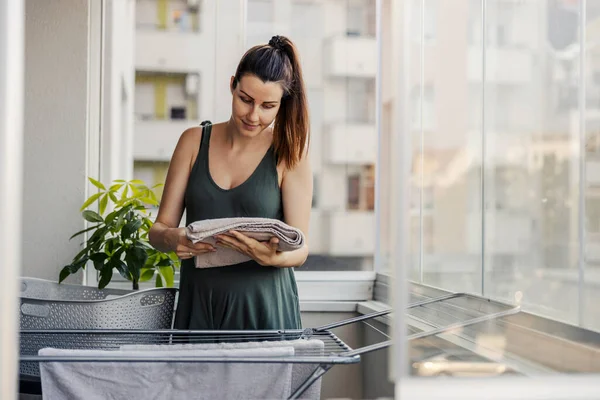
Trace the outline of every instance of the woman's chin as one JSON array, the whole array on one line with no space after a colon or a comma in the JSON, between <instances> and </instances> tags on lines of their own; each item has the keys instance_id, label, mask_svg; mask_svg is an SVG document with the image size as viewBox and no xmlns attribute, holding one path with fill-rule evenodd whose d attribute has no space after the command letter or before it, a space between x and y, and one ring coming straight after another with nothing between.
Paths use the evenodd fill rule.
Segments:
<instances>
[{"instance_id":1,"label":"woman's chin","mask_svg":"<svg viewBox=\"0 0 600 400\"><path fill-rule=\"evenodd\" d=\"M241 126L242 130L246 132L252 133L256 133L260 132L260 125L250 125L243 122L242 121Z\"/></svg>"}]
</instances>

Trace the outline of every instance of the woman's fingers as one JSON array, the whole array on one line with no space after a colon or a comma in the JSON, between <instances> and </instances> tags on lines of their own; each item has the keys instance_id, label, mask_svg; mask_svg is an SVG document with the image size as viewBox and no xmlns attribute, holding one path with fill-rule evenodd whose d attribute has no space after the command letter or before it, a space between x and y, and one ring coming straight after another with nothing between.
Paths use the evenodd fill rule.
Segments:
<instances>
[{"instance_id":1,"label":"woman's fingers","mask_svg":"<svg viewBox=\"0 0 600 400\"><path fill-rule=\"evenodd\" d=\"M192 245L192 251L197 252L205 252L216 251L216 247L215 247L211 244L202 242L198 242L198 243Z\"/></svg>"},{"instance_id":2,"label":"woman's fingers","mask_svg":"<svg viewBox=\"0 0 600 400\"><path fill-rule=\"evenodd\" d=\"M177 248L176 253L179 258L183 259L187 259L206 253L213 252L217 251L216 247L208 243L199 242L195 244L190 242L185 244L180 244Z\"/></svg>"}]
</instances>

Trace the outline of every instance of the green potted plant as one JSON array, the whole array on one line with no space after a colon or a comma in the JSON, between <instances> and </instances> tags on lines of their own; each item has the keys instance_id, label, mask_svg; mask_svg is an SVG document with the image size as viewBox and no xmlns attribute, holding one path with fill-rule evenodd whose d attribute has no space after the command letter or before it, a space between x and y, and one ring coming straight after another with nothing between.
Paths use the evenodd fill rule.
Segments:
<instances>
[{"instance_id":1,"label":"green potted plant","mask_svg":"<svg viewBox=\"0 0 600 400\"><path fill-rule=\"evenodd\" d=\"M82 269L90 262L99 273L99 289L103 288L110 282L115 270L126 279L131 281L134 290L139 290L139 282L149 281L154 278L156 287L173 287L175 269L180 267L180 261L174 252L164 253L153 248L148 242L148 232L153 224L147 206L158 206L158 201L154 189L161 185L156 185L150 188L141 180L115 180L109 188L93 178L89 178L90 182L100 190L84 202L80 210L84 219L93 225L74 234L70 240L89 231L89 237L85 243L85 247L73 258L72 262L60 271L59 282ZM98 212L88 209L93 203L98 203ZM105 217L109 201L115 206Z\"/></svg>"}]
</instances>

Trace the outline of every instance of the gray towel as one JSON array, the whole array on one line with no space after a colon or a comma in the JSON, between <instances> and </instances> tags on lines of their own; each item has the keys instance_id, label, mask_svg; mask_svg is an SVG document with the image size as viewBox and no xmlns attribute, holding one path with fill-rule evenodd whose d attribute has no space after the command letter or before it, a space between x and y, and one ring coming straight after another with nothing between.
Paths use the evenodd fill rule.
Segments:
<instances>
[{"instance_id":1,"label":"gray towel","mask_svg":"<svg viewBox=\"0 0 600 400\"><path fill-rule=\"evenodd\" d=\"M281 341L246 342L238 343L214 343L192 344L152 345L123 345L120 350L161 350L166 351L179 350L212 349L244 349L258 347L256 346L274 348L293 346L294 350L295 356L320 356L324 355L324 342L318 339ZM292 364L291 391L292 393L309 377L319 364L310 364L298 363ZM319 400L321 391L321 377L313 385L308 388L300 398L307 400Z\"/></svg>"},{"instance_id":2,"label":"gray towel","mask_svg":"<svg viewBox=\"0 0 600 400\"><path fill-rule=\"evenodd\" d=\"M215 245L216 241L213 235L225 234L232 229L260 241L267 241L274 237L279 238L278 251L292 251L304 247L305 239L303 233L298 229L288 225L279 220L266 218L220 218L193 222L186 227L187 237L194 243L203 242ZM248 256L232 249L220 247L213 253L207 253L195 258L195 268L206 268L231 265L251 260Z\"/></svg>"},{"instance_id":3,"label":"gray towel","mask_svg":"<svg viewBox=\"0 0 600 400\"><path fill-rule=\"evenodd\" d=\"M167 399L280 399L289 397L291 385L291 366L287 364L268 363L258 364L236 363L201 363L129 362L41 362L40 367L43 396L45 400L63 399L76 400L82 399L92 400ZM169 356L240 357L272 357L293 356L294 352L293 346L274 348L264 348L193 350L170 351ZM39 351L40 356L81 356L96 357L109 355L120 356L140 356L157 357L165 354L164 351L124 351L78 350L45 348Z\"/></svg>"}]
</instances>

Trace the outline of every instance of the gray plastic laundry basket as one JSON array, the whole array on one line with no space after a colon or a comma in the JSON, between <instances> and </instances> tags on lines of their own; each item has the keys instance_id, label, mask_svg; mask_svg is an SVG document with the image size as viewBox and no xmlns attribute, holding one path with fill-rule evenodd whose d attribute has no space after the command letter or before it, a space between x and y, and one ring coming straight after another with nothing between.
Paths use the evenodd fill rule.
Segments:
<instances>
[{"instance_id":1,"label":"gray plastic laundry basket","mask_svg":"<svg viewBox=\"0 0 600 400\"><path fill-rule=\"evenodd\" d=\"M116 289L109 288L99 289L95 287L72 284L59 283L47 280L35 278L22 277L20 280L21 291L20 295L22 298L48 300L101 300L118 296L134 292L132 290Z\"/></svg>"},{"instance_id":2,"label":"gray plastic laundry basket","mask_svg":"<svg viewBox=\"0 0 600 400\"><path fill-rule=\"evenodd\" d=\"M100 290L92 286L71 285L31 278L21 278L20 314L20 330L41 330L48 331L64 329L128 329L151 330L170 329L172 325L177 288L158 288L136 291L113 289ZM86 348L103 349L112 348L110 338L105 338L101 341L95 341L84 335L71 335L67 338L63 335L42 334L23 337L20 344L21 354L37 354L38 350L45 347L70 348L76 343L76 348ZM20 373L26 375L39 375L38 365L34 363L21 363Z\"/></svg>"}]
</instances>

